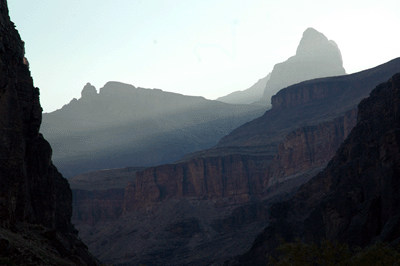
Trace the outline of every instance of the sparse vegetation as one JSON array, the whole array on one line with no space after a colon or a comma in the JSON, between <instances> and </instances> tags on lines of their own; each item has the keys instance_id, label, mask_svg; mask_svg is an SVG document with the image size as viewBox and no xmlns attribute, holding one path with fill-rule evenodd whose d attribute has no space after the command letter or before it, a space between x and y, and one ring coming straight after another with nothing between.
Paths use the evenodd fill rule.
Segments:
<instances>
[{"instance_id":1,"label":"sparse vegetation","mask_svg":"<svg viewBox=\"0 0 400 266\"><path fill-rule=\"evenodd\" d=\"M299 241L289 243L283 242L277 249L279 255L275 257L269 255L269 266L400 266L400 252L399 248L394 248L387 244L380 242L374 244L363 249L359 248L350 248L347 244L333 243L327 240L323 241L318 245L314 243L312 244L307 244Z\"/></svg>"}]
</instances>

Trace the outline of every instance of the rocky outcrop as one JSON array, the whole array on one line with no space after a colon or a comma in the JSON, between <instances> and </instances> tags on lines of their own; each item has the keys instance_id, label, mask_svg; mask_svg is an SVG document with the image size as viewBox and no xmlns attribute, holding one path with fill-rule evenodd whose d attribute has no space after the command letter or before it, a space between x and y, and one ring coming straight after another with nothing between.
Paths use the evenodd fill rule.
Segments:
<instances>
[{"instance_id":1,"label":"rocky outcrop","mask_svg":"<svg viewBox=\"0 0 400 266\"><path fill-rule=\"evenodd\" d=\"M267 83L261 101L270 105L271 96L278 92L280 90L291 85L307 80L324 77L344 75L345 72L340 51L337 45L334 41L328 39L321 33L312 28L308 28L303 34L303 36L297 48L296 55L291 57L286 61L275 65L271 73L271 77Z\"/></svg>"},{"instance_id":2,"label":"rocky outcrop","mask_svg":"<svg viewBox=\"0 0 400 266\"><path fill-rule=\"evenodd\" d=\"M29 261L29 258L33 259L35 255L16 254L29 248L17 241L18 234L30 229L27 224L40 226L43 237L48 240L46 245L50 248L57 249L59 253L58 257L77 265L98 265L97 261L89 254L86 247L77 237L77 232L71 223L72 207L72 195L68 183L57 170L51 162L52 151L50 145L39 133L42 111L39 101L39 89L34 87L28 66L24 57L24 44L10 19L8 15L7 1L3 0L0 3L0 68L0 137L0 227L2 232L0 238L7 248L0 250L0 257L10 258L15 263L19 265L42 265L40 261ZM43 259L49 258L47 265L57 265L52 252L41 254Z\"/></svg>"},{"instance_id":3,"label":"rocky outcrop","mask_svg":"<svg viewBox=\"0 0 400 266\"><path fill-rule=\"evenodd\" d=\"M93 99L98 95L97 92L96 88L89 83L87 83L84 87L81 92L81 99Z\"/></svg>"},{"instance_id":4,"label":"rocky outcrop","mask_svg":"<svg viewBox=\"0 0 400 266\"><path fill-rule=\"evenodd\" d=\"M265 265L265 252L271 252L277 245L277 236L289 241L299 238L306 242L318 242L322 239L327 239L364 247L376 241L392 242L397 245L400 240L399 200L400 190L400 150L399 146L400 134L399 112L400 108L400 74L396 74L388 82L380 84L371 93L370 97L359 103L357 124L324 171L320 173L299 189L297 193L293 198L286 202L274 205L271 210L272 222L257 239L249 253L240 258L240 265Z\"/></svg>"}]
</instances>

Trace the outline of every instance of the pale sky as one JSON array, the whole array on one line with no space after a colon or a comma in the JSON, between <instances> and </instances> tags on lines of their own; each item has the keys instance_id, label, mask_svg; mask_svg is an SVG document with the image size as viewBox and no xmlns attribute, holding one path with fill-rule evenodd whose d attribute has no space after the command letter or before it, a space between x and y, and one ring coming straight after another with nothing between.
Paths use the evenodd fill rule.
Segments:
<instances>
[{"instance_id":1,"label":"pale sky","mask_svg":"<svg viewBox=\"0 0 400 266\"><path fill-rule=\"evenodd\" d=\"M42 0L8 0L10 15L26 45L26 52L35 86L40 88L42 107L46 113L60 108L74 98L80 98L80 92L88 81L99 90L107 81L117 81L131 84L137 87L152 88L189 95L203 96L208 99L214 99L234 91L246 89L272 71L274 65L294 55L303 32L309 27L313 27L338 44L347 74L373 67L400 56L400 0L360 1L345 0L326 1L322 0L308 1L281 0L277 1L232 0Z\"/></svg>"}]
</instances>

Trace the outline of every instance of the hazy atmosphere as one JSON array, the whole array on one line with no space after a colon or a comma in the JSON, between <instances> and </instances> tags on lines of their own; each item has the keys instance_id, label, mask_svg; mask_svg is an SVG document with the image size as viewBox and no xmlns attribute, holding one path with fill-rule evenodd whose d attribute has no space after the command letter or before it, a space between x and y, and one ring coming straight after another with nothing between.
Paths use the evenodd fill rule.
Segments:
<instances>
[{"instance_id":1,"label":"hazy atmosphere","mask_svg":"<svg viewBox=\"0 0 400 266\"><path fill-rule=\"evenodd\" d=\"M171 1L151 0L147 1L65 0L20 0L9 2L10 16L26 44L26 52L35 85L41 89L41 103L45 113L60 108L74 98L79 98L83 87L88 81L99 89L108 81L119 81L146 88L155 88L190 95L200 95L212 100L234 91L246 89L268 74L276 63L282 62L294 54L302 34L306 28L313 27L338 44L341 51L346 72L351 73L375 66L399 56L400 36L396 34L400 19L397 13L400 8L400 2L396 0L370 1L212 1Z\"/></svg>"},{"instance_id":2,"label":"hazy atmosphere","mask_svg":"<svg viewBox=\"0 0 400 266\"><path fill-rule=\"evenodd\" d=\"M32 266L84 265L89 266L225 266L306 265L398 265L400 256L400 47L400 0L365 1L145 0L141 1L113 0L0 0L0 264Z\"/></svg>"}]
</instances>

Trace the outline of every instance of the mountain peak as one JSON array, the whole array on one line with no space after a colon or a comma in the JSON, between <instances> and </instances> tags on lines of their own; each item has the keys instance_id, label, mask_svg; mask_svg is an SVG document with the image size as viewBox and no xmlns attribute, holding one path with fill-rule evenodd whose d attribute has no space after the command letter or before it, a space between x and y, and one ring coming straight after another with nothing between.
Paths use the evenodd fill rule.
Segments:
<instances>
[{"instance_id":1,"label":"mountain peak","mask_svg":"<svg viewBox=\"0 0 400 266\"><path fill-rule=\"evenodd\" d=\"M88 82L84 87L81 92L81 98L91 98L95 95L97 95L97 91L95 87Z\"/></svg>"},{"instance_id":2,"label":"mountain peak","mask_svg":"<svg viewBox=\"0 0 400 266\"><path fill-rule=\"evenodd\" d=\"M328 39L325 35L318 31L313 28L307 28L304 32L301 40L297 48L296 56L303 57L309 57L313 59L318 58L323 58L328 61L331 60L338 61L339 58L341 62L336 62L342 64L342 60L340 51L338 47L334 41Z\"/></svg>"},{"instance_id":3,"label":"mountain peak","mask_svg":"<svg viewBox=\"0 0 400 266\"><path fill-rule=\"evenodd\" d=\"M263 98L262 100L270 104L270 98L280 90L291 85L307 80L331 76L344 75L345 71L343 67L343 63L341 53L337 45L334 41L330 40L323 34L312 28L307 28L304 32L296 51L296 54L285 61L275 65L270 78L265 88Z\"/></svg>"}]
</instances>

